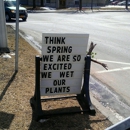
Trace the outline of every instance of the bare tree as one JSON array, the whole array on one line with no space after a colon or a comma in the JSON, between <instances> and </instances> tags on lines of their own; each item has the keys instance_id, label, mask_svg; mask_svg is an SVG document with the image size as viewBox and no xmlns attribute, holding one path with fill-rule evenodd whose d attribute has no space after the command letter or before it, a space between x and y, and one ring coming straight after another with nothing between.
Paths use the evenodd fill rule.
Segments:
<instances>
[{"instance_id":1,"label":"bare tree","mask_svg":"<svg viewBox=\"0 0 130 130\"><path fill-rule=\"evenodd\" d=\"M41 0L41 6L44 6L44 0Z\"/></svg>"},{"instance_id":2,"label":"bare tree","mask_svg":"<svg viewBox=\"0 0 130 130\"><path fill-rule=\"evenodd\" d=\"M126 6L125 4L127 11L128 9L128 0L126 0Z\"/></svg>"},{"instance_id":3,"label":"bare tree","mask_svg":"<svg viewBox=\"0 0 130 130\"><path fill-rule=\"evenodd\" d=\"M33 0L33 9L37 8L36 7L36 0Z\"/></svg>"},{"instance_id":4,"label":"bare tree","mask_svg":"<svg viewBox=\"0 0 130 130\"><path fill-rule=\"evenodd\" d=\"M79 0L79 11L82 11L82 0Z\"/></svg>"},{"instance_id":5,"label":"bare tree","mask_svg":"<svg viewBox=\"0 0 130 130\"><path fill-rule=\"evenodd\" d=\"M93 10L93 0L91 0L91 10Z\"/></svg>"}]
</instances>

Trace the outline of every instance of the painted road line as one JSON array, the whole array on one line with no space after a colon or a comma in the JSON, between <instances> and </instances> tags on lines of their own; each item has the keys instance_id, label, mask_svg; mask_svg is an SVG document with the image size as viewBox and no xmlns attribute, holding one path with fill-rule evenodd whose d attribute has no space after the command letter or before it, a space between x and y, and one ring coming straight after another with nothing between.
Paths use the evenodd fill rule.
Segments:
<instances>
[{"instance_id":1,"label":"painted road line","mask_svg":"<svg viewBox=\"0 0 130 130\"><path fill-rule=\"evenodd\" d=\"M98 71L95 73L106 73L119 71L129 70L130 68L130 67L124 67L120 68L108 70Z\"/></svg>"},{"instance_id":2,"label":"painted road line","mask_svg":"<svg viewBox=\"0 0 130 130\"><path fill-rule=\"evenodd\" d=\"M121 62L113 61L106 60L98 59L98 61L108 62L113 63L119 64L130 65L130 63ZM96 60L96 59L95 58L95 60Z\"/></svg>"}]
</instances>

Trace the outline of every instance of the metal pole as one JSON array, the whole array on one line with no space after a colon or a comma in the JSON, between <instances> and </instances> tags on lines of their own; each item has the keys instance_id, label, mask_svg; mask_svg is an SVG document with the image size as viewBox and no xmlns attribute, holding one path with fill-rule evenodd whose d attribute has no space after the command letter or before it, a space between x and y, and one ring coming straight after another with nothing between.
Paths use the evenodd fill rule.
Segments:
<instances>
[{"instance_id":1,"label":"metal pole","mask_svg":"<svg viewBox=\"0 0 130 130\"><path fill-rule=\"evenodd\" d=\"M16 31L15 38L16 36L15 41L15 71L18 72L18 54L19 40L19 0L17 0L16 3Z\"/></svg>"},{"instance_id":2,"label":"metal pole","mask_svg":"<svg viewBox=\"0 0 130 130\"><path fill-rule=\"evenodd\" d=\"M6 26L5 15L4 2L3 0L0 0L0 52L7 52L7 35Z\"/></svg>"}]
</instances>

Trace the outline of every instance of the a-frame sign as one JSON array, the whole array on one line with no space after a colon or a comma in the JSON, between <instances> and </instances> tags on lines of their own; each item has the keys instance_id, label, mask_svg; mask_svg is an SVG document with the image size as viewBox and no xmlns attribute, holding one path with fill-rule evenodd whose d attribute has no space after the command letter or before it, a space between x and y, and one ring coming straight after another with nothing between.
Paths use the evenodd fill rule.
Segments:
<instances>
[{"instance_id":1,"label":"a-frame sign","mask_svg":"<svg viewBox=\"0 0 130 130\"><path fill-rule=\"evenodd\" d=\"M37 56L36 57L35 59L36 69L35 92L33 97L30 99L30 103L33 111L34 116L37 121L43 118L45 118L49 116L51 116L45 112L47 111L42 110L41 101L42 101L41 96L52 96L56 95L74 94L77 95L72 97L78 98L77 99L82 108L82 110L78 111L74 111L74 113L77 112L88 112L93 115L96 113L93 107L90 99L89 90L89 79L90 71L91 57L86 55L89 34L60 34L44 33L43 36L42 55L41 57ZM73 96L61 97L63 96L56 98L46 98L46 100L62 98L70 98ZM50 115L63 114L65 114L60 112L58 113L54 113Z\"/></svg>"}]
</instances>

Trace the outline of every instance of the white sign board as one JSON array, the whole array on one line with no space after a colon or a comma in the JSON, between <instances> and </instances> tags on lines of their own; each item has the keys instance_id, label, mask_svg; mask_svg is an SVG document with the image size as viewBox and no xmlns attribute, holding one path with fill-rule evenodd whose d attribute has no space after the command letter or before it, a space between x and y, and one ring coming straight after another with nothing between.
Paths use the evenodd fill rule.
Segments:
<instances>
[{"instance_id":1,"label":"white sign board","mask_svg":"<svg viewBox=\"0 0 130 130\"><path fill-rule=\"evenodd\" d=\"M89 34L61 34L43 33L42 38L43 38L42 42L42 54L41 71L40 88L41 96L50 95L70 94L80 94L81 91L82 79L84 68L85 59L87 48Z\"/></svg>"}]
</instances>

